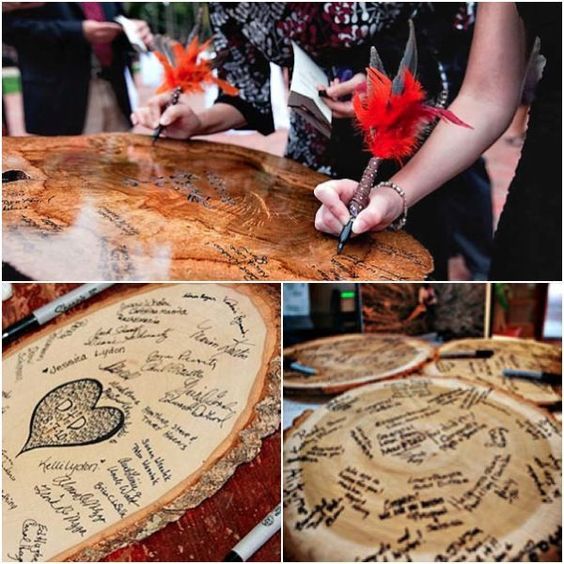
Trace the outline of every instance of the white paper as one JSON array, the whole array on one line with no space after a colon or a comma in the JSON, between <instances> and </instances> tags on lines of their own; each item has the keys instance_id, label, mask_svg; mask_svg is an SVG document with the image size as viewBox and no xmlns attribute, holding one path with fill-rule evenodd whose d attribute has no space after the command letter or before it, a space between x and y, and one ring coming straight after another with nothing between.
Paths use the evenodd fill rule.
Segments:
<instances>
[{"instance_id":1,"label":"white paper","mask_svg":"<svg viewBox=\"0 0 564 564\"><path fill-rule=\"evenodd\" d=\"M146 53L148 50L144 43L141 40L136 30L135 24L129 19L122 15L117 16L113 19L123 27L124 32L127 38L136 51L143 53Z\"/></svg>"},{"instance_id":2,"label":"white paper","mask_svg":"<svg viewBox=\"0 0 564 564\"><path fill-rule=\"evenodd\" d=\"M298 93L311 99L317 106L330 125L331 123L332 113L330 109L319 96L317 85L329 86L329 82L328 78L322 69L294 42L292 42L294 57L294 65L291 86L291 91Z\"/></svg>"}]
</instances>

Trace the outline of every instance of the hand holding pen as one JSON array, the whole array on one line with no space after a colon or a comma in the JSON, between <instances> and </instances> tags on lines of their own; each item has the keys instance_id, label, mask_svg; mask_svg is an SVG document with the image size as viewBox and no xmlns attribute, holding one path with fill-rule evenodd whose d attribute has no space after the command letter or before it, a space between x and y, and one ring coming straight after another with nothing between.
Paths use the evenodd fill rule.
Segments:
<instances>
[{"instance_id":1,"label":"hand holding pen","mask_svg":"<svg viewBox=\"0 0 564 564\"><path fill-rule=\"evenodd\" d=\"M156 46L155 55L163 67L164 77L163 82L157 90L157 94L166 93L166 101L163 105L165 111L163 115L155 125L153 136L153 145L165 127L169 126L174 121L170 115L166 118L166 110L177 107L181 93L203 92L206 85L216 84L224 93L234 96L238 94L238 89L215 75L214 70L222 63L225 53L218 53L215 58L210 59L208 49L212 40L200 43L198 37L198 24L192 31L185 46L164 36L156 36L154 41ZM141 111L132 114L132 121L135 125L143 121ZM149 107L142 110L150 113L153 108ZM184 135L185 139L191 135ZM191 111L192 116L196 115Z\"/></svg>"},{"instance_id":2,"label":"hand holding pen","mask_svg":"<svg viewBox=\"0 0 564 564\"><path fill-rule=\"evenodd\" d=\"M341 223L337 252L341 252L353 232L360 233L368 230L369 222L372 230L381 219L377 217L365 222L365 226L357 225L356 219L371 201L373 189L380 193L383 189L394 194L396 201L401 203L401 211L386 227L395 230L403 228L407 215L407 196L401 187L390 181L375 183L380 163L385 160L403 162L414 153L426 128L440 118L461 127L470 127L451 112L441 107L428 105L425 100L427 96L422 86L417 80L417 52L413 22L410 20L408 41L397 74L393 78L387 74L377 50L372 46L367 74L367 83L362 92L357 88L352 102L358 124L363 133L365 143L372 156L358 185L348 201L348 213L345 220L335 214L330 202L325 202L316 194L330 214L326 218L316 216L316 229L330 233L334 232L336 224Z\"/></svg>"},{"instance_id":3,"label":"hand holding pen","mask_svg":"<svg viewBox=\"0 0 564 564\"><path fill-rule=\"evenodd\" d=\"M175 106L178 102L180 98L182 91L180 87L176 87L173 91L170 100L166 105L164 109L166 110L171 106ZM152 136L152 144L154 144L161 134L163 130L166 126L166 122L162 123L164 118L161 117L158 126L154 130Z\"/></svg>"}]
</instances>

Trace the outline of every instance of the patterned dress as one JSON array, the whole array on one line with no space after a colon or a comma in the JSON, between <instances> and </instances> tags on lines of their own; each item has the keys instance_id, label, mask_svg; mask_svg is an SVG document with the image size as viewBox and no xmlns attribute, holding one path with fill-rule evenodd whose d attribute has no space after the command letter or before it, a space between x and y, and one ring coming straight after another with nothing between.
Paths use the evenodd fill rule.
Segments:
<instances>
[{"instance_id":1,"label":"patterned dress","mask_svg":"<svg viewBox=\"0 0 564 564\"><path fill-rule=\"evenodd\" d=\"M330 78L341 76L344 71L363 72L369 59L369 46L376 46L387 68L394 72L397 68L407 40L408 20L413 17L418 38L419 56L419 77L431 97L445 96L445 84L441 77L440 65L418 29L418 20L431 9L428 3L353 2L293 3L264 3L260 2L218 3L211 2L210 17L217 50L226 51L227 57L222 67L221 75L241 91L236 98L221 94L217 101L233 105L243 114L249 127L269 135L274 129L270 92L270 62L291 69L293 61L291 41L295 41L322 67ZM369 156L362 150L362 140L349 120L334 120L332 136L330 140L318 132L298 115L292 112L286 156L311 168L336 176L359 177Z\"/></svg>"}]
</instances>

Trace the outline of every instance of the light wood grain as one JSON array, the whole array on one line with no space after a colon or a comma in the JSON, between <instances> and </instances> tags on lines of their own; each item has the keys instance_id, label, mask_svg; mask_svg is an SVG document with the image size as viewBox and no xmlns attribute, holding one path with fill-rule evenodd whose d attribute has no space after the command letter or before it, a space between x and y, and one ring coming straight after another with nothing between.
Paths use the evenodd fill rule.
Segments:
<instances>
[{"instance_id":1,"label":"light wood grain","mask_svg":"<svg viewBox=\"0 0 564 564\"><path fill-rule=\"evenodd\" d=\"M39 544L35 556L43 558L97 560L117 548L153 533L215 493L240 464L250 461L259 452L263 438L276 430L279 423L279 294L273 286L156 285L130 289L126 297L113 294L56 328L51 327L13 346L4 357L4 429L10 430L4 441L4 463L14 480L6 489L14 503L3 510L5 555L30 552L22 540L28 519L33 519L46 539ZM49 415L52 426L63 429L54 435L37 416L55 392L85 378L95 379L104 391L95 404L81 412L88 419L98 410L111 409L123 412L123 424L107 440L101 433L92 444L69 432L74 426L62 426L60 415ZM76 520L84 531L73 535L53 500L58 496L82 515ZM128 458L138 474L134 503L121 488L127 486L126 473L121 477L119 457ZM212 340L229 343L232 335L242 342L248 337L252 344L234 345L215 359L208 355ZM101 345L99 340L127 334L134 327L135 338L125 340L126 346ZM97 467L95 475L77 470L65 478L69 465L86 462ZM97 514L104 519L93 519L84 492L89 492L89 503L96 499ZM205 332L206 338L195 335L213 319L223 320ZM66 470L46 466L46 461L65 460ZM152 338L150 332L166 332L166 338ZM99 495L101 482L112 497ZM147 434L154 457L142 440ZM81 397L68 393L68 400L79 402ZM136 469L136 452L144 466ZM246 347L254 348L254 353L240 353ZM156 350L165 360L164 364L156 358ZM109 349L126 349L101 354Z\"/></svg>"},{"instance_id":2,"label":"light wood grain","mask_svg":"<svg viewBox=\"0 0 564 564\"><path fill-rule=\"evenodd\" d=\"M109 134L92 136L4 138L3 146L3 170L22 170L29 179L3 183L3 260L26 276L40 280L252 280L422 279L434 269L430 254L408 234L387 232L361 237L349 244L344 254L336 255L336 240L314 230L314 217L318 204L312 189L327 178L292 161L241 147L197 141L183 142L162 139L153 147L147 137L128 134Z\"/></svg>"},{"instance_id":3,"label":"light wood grain","mask_svg":"<svg viewBox=\"0 0 564 564\"><path fill-rule=\"evenodd\" d=\"M342 394L294 425L284 442L284 543L286 560L309 561L560 561L561 544L561 426L544 410L498 389L458 379L413 377L400 380L374 383Z\"/></svg>"},{"instance_id":4,"label":"light wood grain","mask_svg":"<svg viewBox=\"0 0 564 564\"><path fill-rule=\"evenodd\" d=\"M459 376L490 385L494 385L541 405L547 405L561 401L562 387L527 380L503 377L502 370L508 368L550 372L559 374L562 370L562 350L560 346L523 339L465 339L452 341L440 347L439 354L451 351L474 351L480 349L492 349L495 355L487 359L439 359L423 368L424 373L431 375Z\"/></svg>"},{"instance_id":5,"label":"light wood grain","mask_svg":"<svg viewBox=\"0 0 564 564\"><path fill-rule=\"evenodd\" d=\"M334 394L373 381L402 376L417 370L434 355L434 347L425 341L397 334L350 334L319 339L298 344L284 349L284 357L295 358L298 362L316 369L317 373L311 377L288 369L284 370L283 382L285 391Z\"/></svg>"}]
</instances>

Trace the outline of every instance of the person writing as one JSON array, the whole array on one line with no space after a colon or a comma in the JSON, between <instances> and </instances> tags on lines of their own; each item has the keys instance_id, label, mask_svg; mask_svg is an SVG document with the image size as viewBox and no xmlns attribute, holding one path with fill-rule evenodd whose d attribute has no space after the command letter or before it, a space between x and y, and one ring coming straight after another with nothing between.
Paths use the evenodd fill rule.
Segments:
<instances>
[{"instance_id":1,"label":"person writing","mask_svg":"<svg viewBox=\"0 0 564 564\"><path fill-rule=\"evenodd\" d=\"M560 280L562 275L561 190L561 5L549 3L481 3L479 7L468 66L460 92L449 109L473 128L462 128L440 123L415 155L391 180L403 189L408 207L412 206L441 186L448 180L465 169L506 131L519 104L531 46L536 36L540 37L543 53L548 61L532 108L526 143L495 235L494 254L489 278L504 280ZM332 180L317 186L315 194L322 204L316 215L315 226L321 231L337 236L349 218L347 206L358 184L351 180ZM374 190L371 194L370 203L358 216L353 225L353 234L383 230L403 213L403 199L393 190Z\"/></svg>"},{"instance_id":2,"label":"person writing","mask_svg":"<svg viewBox=\"0 0 564 564\"><path fill-rule=\"evenodd\" d=\"M289 69L293 66L292 41L296 42L332 79L324 100L333 113L331 138L326 137L295 112L291 112L286 157L333 177L359 178L369 158L362 150L362 139L352 119L354 113L350 99L356 88L366 82L365 69L371 46L375 45L390 68L398 66L406 44L409 19L414 21L419 33L419 54L418 77L432 100L446 99L450 94L450 80L442 76L445 55L435 47L437 31L430 22L444 21L441 30L450 26L459 5L453 3L448 11L431 4L331 2L325 3L224 3L210 2L209 7L215 46L222 59L218 75L240 90L238 97L221 93L213 106L202 111L192 111L187 96L181 95L178 104L169 106L170 91L152 98L132 115L132 123L152 129L164 125L164 135L175 140L240 128L254 129L266 135L275 131L270 95L270 62ZM439 221L442 211L456 194L466 202L466 208L477 213L475 191L470 201L464 193L466 187L460 182L449 191L439 191L410 211L408 231L426 247L434 257L435 277L446 279L453 225L458 222L454 216L448 225ZM391 174L395 169L394 163L388 163L382 173ZM259 21L261 33L256 32Z\"/></svg>"}]
</instances>

